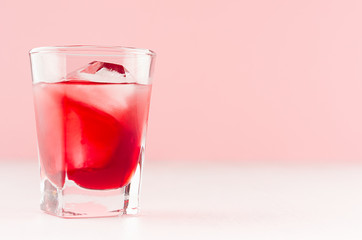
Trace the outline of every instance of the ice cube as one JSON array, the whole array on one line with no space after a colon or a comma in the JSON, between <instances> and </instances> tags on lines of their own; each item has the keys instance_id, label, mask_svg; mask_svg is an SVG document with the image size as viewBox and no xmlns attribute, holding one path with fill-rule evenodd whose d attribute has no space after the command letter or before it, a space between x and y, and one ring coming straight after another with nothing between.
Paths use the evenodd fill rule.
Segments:
<instances>
[{"instance_id":1,"label":"ice cube","mask_svg":"<svg viewBox=\"0 0 362 240\"><path fill-rule=\"evenodd\" d=\"M95 109L105 112L111 115L117 119L121 119L124 114L124 111L137 101L133 99L136 92L137 85L133 84L90 84L87 82L83 85L81 81L76 84L67 84L67 82L64 83L62 88L59 88L60 94L63 94L73 101L79 102L92 107Z\"/></svg>"},{"instance_id":2,"label":"ice cube","mask_svg":"<svg viewBox=\"0 0 362 240\"><path fill-rule=\"evenodd\" d=\"M125 72L125 68L121 65L116 64L112 63L101 62L97 61L92 61L94 62L89 63L89 65L85 68L81 70L81 73L87 73L94 74L104 68L108 70L109 71L115 71L119 73L124 75L125 78L126 76Z\"/></svg>"},{"instance_id":3,"label":"ice cube","mask_svg":"<svg viewBox=\"0 0 362 240\"><path fill-rule=\"evenodd\" d=\"M111 161L119 143L120 134L122 131L120 122L111 115L88 104L76 101L66 96L63 98L63 110L65 115L64 119L66 128L65 141L67 144L66 159L68 166L68 170L72 170L76 168L100 168L106 166Z\"/></svg>"},{"instance_id":4,"label":"ice cube","mask_svg":"<svg viewBox=\"0 0 362 240\"><path fill-rule=\"evenodd\" d=\"M84 81L100 82L113 83L126 83L135 82L134 79L124 66L118 64L98 61L93 61L86 66L82 68L68 74L67 76L67 80L75 80L73 79Z\"/></svg>"}]
</instances>

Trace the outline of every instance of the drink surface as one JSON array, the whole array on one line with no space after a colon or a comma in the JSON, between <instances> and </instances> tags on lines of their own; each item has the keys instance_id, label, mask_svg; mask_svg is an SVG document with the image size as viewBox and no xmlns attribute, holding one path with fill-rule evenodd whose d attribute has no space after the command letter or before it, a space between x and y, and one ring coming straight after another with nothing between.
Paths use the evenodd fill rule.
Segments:
<instances>
[{"instance_id":1,"label":"drink surface","mask_svg":"<svg viewBox=\"0 0 362 240\"><path fill-rule=\"evenodd\" d=\"M144 140L147 121L151 86L132 83L101 83L84 81L77 79L67 79L67 81L52 83L38 83L33 86L40 160L44 173L49 180L59 187L63 187L66 178L73 181L81 187L91 189L113 189L122 187L129 183L137 167Z\"/></svg>"}]
</instances>

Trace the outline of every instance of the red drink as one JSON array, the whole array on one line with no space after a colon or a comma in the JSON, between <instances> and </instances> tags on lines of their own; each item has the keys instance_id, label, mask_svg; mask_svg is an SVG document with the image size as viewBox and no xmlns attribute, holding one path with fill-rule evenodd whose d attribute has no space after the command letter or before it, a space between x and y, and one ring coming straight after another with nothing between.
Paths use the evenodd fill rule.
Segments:
<instances>
[{"instance_id":1,"label":"red drink","mask_svg":"<svg viewBox=\"0 0 362 240\"><path fill-rule=\"evenodd\" d=\"M45 176L55 185L62 189L66 178L73 181L81 187L91 189L114 189L122 187L129 183L137 167L139 160L145 130L147 123L151 86L133 83L104 83L85 81L77 79L67 79L67 81L52 83L38 83L33 86L38 135L40 160Z\"/></svg>"},{"instance_id":2,"label":"red drink","mask_svg":"<svg viewBox=\"0 0 362 240\"><path fill-rule=\"evenodd\" d=\"M139 197L144 155L145 140L152 82L152 73L155 54L151 50L124 47L71 45L73 46L44 47L32 49L30 53L33 81L33 86L38 142L38 151L41 173L41 199L40 208L47 213L57 216L68 218L117 216L139 213Z\"/></svg>"}]
</instances>

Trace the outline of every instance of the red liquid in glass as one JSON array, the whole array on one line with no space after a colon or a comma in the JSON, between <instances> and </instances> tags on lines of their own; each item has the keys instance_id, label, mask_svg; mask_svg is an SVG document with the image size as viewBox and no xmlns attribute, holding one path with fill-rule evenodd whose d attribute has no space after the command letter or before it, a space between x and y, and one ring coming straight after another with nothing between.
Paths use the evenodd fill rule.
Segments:
<instances>
[{"instance_id":1,"label":"red liquid in glass","mask_svg":"<svg viewBox=\"0 0 362 240\"><path fill-rule=\"evenodd\" d=\"M129 183L138 165L142 143L147 122L148 111L151 86L132 83L97 83L77 80L54 83L38 83L33 86L38 136L40 161L45 175L56 185L61 188L64 184L66 177L82 187L90 189L113 189L122 187Z\"/></svg>"}]
</instances>

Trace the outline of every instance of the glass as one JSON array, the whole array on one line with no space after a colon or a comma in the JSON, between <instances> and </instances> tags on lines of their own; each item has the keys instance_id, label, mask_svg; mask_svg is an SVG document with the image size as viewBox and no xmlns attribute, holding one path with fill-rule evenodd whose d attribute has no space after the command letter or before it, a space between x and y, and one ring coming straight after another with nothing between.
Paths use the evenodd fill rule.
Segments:
<instances>
[{"instance_id":1,"label":"glass","mask_svg":"<svg viewBox=\"0 0 362 240\"><path fill-rule=\"evenodd\" d=\"M119 47L84 46L37 47L30 52L33 82L33 87L41 181L41 209L50 214L67 218L116 216L126 214L137 214L139 210L139 194L142 169L152 81L152 72L155 55L151 50Z\"/></svg>"}]
</instances>

